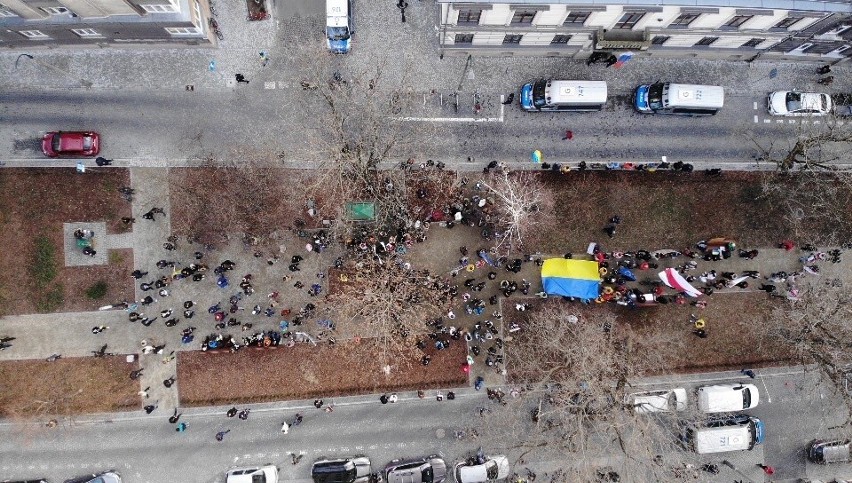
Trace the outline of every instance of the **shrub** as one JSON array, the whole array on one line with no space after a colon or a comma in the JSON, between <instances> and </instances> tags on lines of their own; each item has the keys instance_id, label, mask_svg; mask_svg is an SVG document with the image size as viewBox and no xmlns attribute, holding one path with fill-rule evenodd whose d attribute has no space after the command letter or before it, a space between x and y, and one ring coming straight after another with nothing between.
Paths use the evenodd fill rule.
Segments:
<instances>
[{"instance_id":1,"label":"shrub","mask_svg":"<svg viewBox=\"0 0 852 483\"><path fill-rule=\"evenodd\" d=\"M88 298L95 300L101 299L107 294L108 288L108 284L103 280L97 282L88 288L85 293Z\"/></svg>"}]
</instances>

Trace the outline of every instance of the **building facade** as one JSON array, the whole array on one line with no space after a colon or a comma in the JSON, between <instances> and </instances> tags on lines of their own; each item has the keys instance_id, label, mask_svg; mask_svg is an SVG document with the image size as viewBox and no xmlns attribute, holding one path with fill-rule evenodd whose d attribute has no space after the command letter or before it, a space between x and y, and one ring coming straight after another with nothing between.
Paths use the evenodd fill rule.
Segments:
<instances>
[{"instance_id":1,"label":"building facade","mask_svg":"<svg viewBox=\"0 0 852 483\"><path fill-rule=\"evenodd\" d=\"M752 0L671 0L616 2L601 0L553 0L535 3L531 0L516 0L509 3L481 0L439 0L439 41L442 52L449 54L539 55L587 58L595 51L623 52L630 51L636 55L678 57L695 57L750 61L762 57L837 62L852 56L852 1Z\"/></svg>"},{"instance_id":2,"label":"building facade","mask_svg":"<svg viewBox=\"0 0 852 483\"><path fill-rule=\"evenodd\" d=\"M15 48L54 47L66 45L155 44L184 44L195 45L210 44L215 38L208 27L209 7L206 0L0 0L0 47Z\"/></svg>"}]
</instances>

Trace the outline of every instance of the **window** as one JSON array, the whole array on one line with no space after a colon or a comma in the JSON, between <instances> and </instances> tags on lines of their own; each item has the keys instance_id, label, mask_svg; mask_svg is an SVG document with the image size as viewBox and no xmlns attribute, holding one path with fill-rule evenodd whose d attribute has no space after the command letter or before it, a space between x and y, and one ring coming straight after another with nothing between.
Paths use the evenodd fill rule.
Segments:
<instances>
[{"instance_id":1,"label":"window","mask_svg":"<svg viewBox=\"0 0 852 483\"><path fill-rule=\"evenodd\" d=\"M765 41L765 39L761 38L752 38L752 39L742 45L742 47L752 47L752 48L756 47Z\"/></svg>"},{"instance_id":2,"label":"window","mask_svg":"<svg viewBox=\"0 0 852 483\"><path fill-rule=\"evenodd\" d=\"M13 12L8 9L8 8L1 4L0 5L0 18L5 17L13 17L18 16Z\"/></svg>"},{"instance_id":3,"label":"window","mask_svg":"<svg viewBox=\"0 0 852 483\"><path fill-rule=\"evenodd\" d=\"M77 35L82 38L103 37L103 36L93 29L87 28L79 28L77 29L71 29L71 31Z\"/></svg>"},{"instance_id":4,"label":"window","mask_svg":"<svg viewBox=\"0 0 852 483\"><path fill-rule=\"evenodd\" d=\"M504 38L502 43L505 44L519 44L523 36L524 35L516 34L507 34Z\"/></svg>"},{"instance_id":5,"label":"window","mask_svg":"<svg viewBox=\"0 0 852 483\"><path fill-rule=\"evenodd\" d=\"M695 44L695 46L708 46L712 44L720 38L718 37L704 37Z\"/></svg>"},{"instance_id":6,"label":"window","mask_svg":"<svg viewBox=\"0 0 852 483\"><path fill-rule=\"evenodd\" d=\"M164 29L172 35L196 35L201 33L197 27L169 27Z\"/></svg>"},{"instance_id":7,"label":"window","mask_svg":"<svg viewBox=\"0 0 852 483\"><path fill-rule=\"evenodd\" d=\"M58 6L56 7L41 7L41 10L51 15L60 15L69 13L69 11L66 7Z\"/></svg>"},{"instance_id":8,"label":"window","mask_svg":"<svg viewBox=\"0 0 852 483\"><path fill-rule=\"evenodd\" d=\"M473 38L474 38L474 34L456 34L455 37L455 43L458 44L472 44Z\"/></svg>"},{"instance_id":9,"label":"window","mask_svg":"<svg viewBox=\"0 0 852 483\"><path fill-rule=\"evenodd\" d=\"M203 17L200 4L198 0L194 0L193 4L194 14L193 24L197 27L201 28Z\"/></svg>"},{"instance_id":10,"label":"window","mask_svg":"<svg viewBox=\"0 0 852 483\"><path fill-rule=\"evenodd\" d=\"M467 10L460 10L458 19L457 24L479 24L481 18L482 10L480 9L469 9Z\"/></svg>"},{"instance_id":11,"label":"window","mask_svg":"<svg viewBox=\"0 0 852 483\"><path fill-rule=\"evenodd\" d=\"M632 29L645 14L641 12L627 12L622 15L620 20L616 23L615 28L618 29Z\"/></svg>"},{"instance_id":12,"label":"window","mask_svg":"<svg viewBox=\"0 0 852 483\"><path fill-rule=\"evenodd\" d=\"M572 37L571 35L561 35L557 34L559 35L555 35L551 42L551 44L567 44Z\"/></svg>"},{"instance_id":13,"label":"window","mask_svg":"<svg viewBox=\"0 0 852 483\"><path fill-rule=\"evenodd\" d=\"M151 13L166 13L179 11L173 5L169 4L144 4L140 5L146 12Z\"/></svg>"},{"instance_id":14,"label":"window","mask_svg":"<svg viewBox=\"0 0 852 483\"><path fill-rule=\"evenodd\" d=\"M652 40L652 45L662 45L671 38L669 37L671 36L654 36Z\"/></svg>"},{"instance_id":15,"label":"window","mask_svg":"<svg viewBox=\"0 0 852 483\"><path fill-rule=\"evenodd\" d=\"M773 28L786 29L799 22L802 18L792 17L788 17L781 20L780 22L773 26Z\"/></svg>"},{"instance_id":16,"label":"window","mask_svg":"<svg viewBox=\"0 0 852 483\"><path fill-rule=\"evenodd\" d=\"M511 23L512 24L531 24L537 12L535 11L519 10L515 10Z\"/></svg>"},{"instance_id":17,"label":"window","mask_svg":"<svg viewBox=\"0 0 852 483\"><path fill-rule=\"evenodd\" d=\"M571 11L568 15L563 24L564 25L569 25L573 24L575 25L579 24L580 25L584 24L591 14L593 12L587 11Z\"/></svg>"},{"instance_id":18,"label":"window","mask_svg":"<svg viewBox=\"0 0 852 483\"><path fill-rule=\"evenodd\" d=\"M22 31L18 31L18 33L30 39L49 39L50 37L38 30L24 30Z\"/></svg>"},{"instance_id":19,"label":"window","mask_svg":"<svg viewBox=\"0 0 852 483\"><path fill-rule=\"evenodd\" d=\"M738 28L754 16L748 15L737 15L733 17L733 18L723 25L725 27Z\"/></svg>"},{"instance_id":20,"label":"window","mask_svg":"<svg viewBox=\"0 0 852 483\"><path fill-rule=\"evenodd\" d=\"M679 16L671 23L670 23L669 27L685 27L690 24L700 16L700 14L688 13L684 13Z\"/></svg>"}]
</instances>

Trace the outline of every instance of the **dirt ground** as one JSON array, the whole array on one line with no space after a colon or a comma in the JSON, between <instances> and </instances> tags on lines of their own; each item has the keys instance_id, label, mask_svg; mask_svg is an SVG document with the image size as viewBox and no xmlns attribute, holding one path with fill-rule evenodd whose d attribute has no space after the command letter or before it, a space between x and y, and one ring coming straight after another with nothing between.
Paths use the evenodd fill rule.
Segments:
<instances>
[{"instance_id":1,"label":"dirt ground","mask_svg":"<svg viewBox=\"0 0 852 483\"><path fill-rule=\"evenodd\" d=\"M128 363L123 355L101 358L92 357L61 359L54 362L40 360L0 361L0 418L45 418L102 412L109 412L142 409L138 383L129 379L129 372L139 368L138 362Z\"/></svg>"},{"instance_id":2,"label":"dirt ground","mask_svg":"<svg viewBox=\"0 0 852 483\"><path fill-rule=\"evenodd\" d=\"M291 348L282 347L268 350L242 349L235 353L180 352L178 356L178 375L180 402L182 406L198 406L331 397L399 390L409 390L459 386L468 382L460 368L465 359L466 349L463 344L454 344L449 348L433 355L431 364L424 367L415 359L410 364L393 367L390 376L384 375L371 356L377 348L368 341L337 343L332 346L324 344L316 347L300 344Z\"/></svg>"},{"instance_id":3,"label":"dirt ground","mask_svg":"<svg viewBox=\"0 0 852 483\"><path fill-rule=\"evenodd\" d=\"M763 292L751 293L718 293L710 296L708 307L702 310L690 305L669 304L633 309L629 309L611 304L600 305L596 304L586 305L564 301L550 300L532 302L533 308L542 304L564 303L564 310L579 316L581 320L595 311L610 311L617 315L615 333L625 333L627 329L632 329L632 352L638 357L662 361L662 366L657 373L665 374L736 370L746 367L764 367L795 362L790 347L775 342L767 328L767 322L775 305L783 302L774 302ZM695 328L689 320L692 313L706 321L707 338L700 338L692 333ZM511 373L512 352L518 345L509 343L506 349ZM522 319L532 313L528 311L523 316L513 313L513 318L523 326ZM523 338L524 331L520 331L515 338ZM669 339L671 344L659 343Z\"/></svg>"},{"instance_id":4,"label":"dirt ground","mask_svg":"<svg viewBox=\"0 0 852 483\"><path fill-rule=\"evenodd\" d=\"M64 267L62 223L69 222L106 221L108 233L124 232L130 229L120 222L120 218L131 215L131 205L122 199L117 191L119 187L129 185L129 171L124 169L92 169L80 175L72 168L21 169L5 168L0 175L0 206L5 207L0 213L0 245L4 247L5 270L0 271L0 315L37 313L50 291L54 292L53 300L62 299L62 303L52 310L58 312L90 310L106 303L133 298L133 288L126 274L132 269L132 253L122 250L109 253L110 265L89 267ZM58 271L56 278L44 288L37 287L27 275L32 262L36 237L44 235L53 243ZM103 300L95 301L88 299L83 292L100 279L107 282L109 289Z\"/></svg>"},{"instance_id":5,"label":"dirt ground","mask_svg":"<svg viewBox=\"0 0 852 483\"><path fill-rule=\"evenodd\" d=\"M590 241L602 242L606 250L628 251L643 248L657 249L668 248L679 249L693 245L700 240L720 236L733 237L741 247L762 247L773 246L792 235L792 229L787 223L780 207L769 198L762 196L761 181L764 173L725 173L720 177L709 177L700 173L682 174L667 172L645 173L608 171L580 172L573 171L566 175L545 173L548 186L556 192L556 204L562 223L555 225L541 238L550 241L537 249L543 252L555 254L583 250ZM609 239L602 230L611 216L619 215L622 220L613 239ZM810 225L807 232L814 239L801 241L820 243L822 234L833 231Z\"/></svg>"}]
</instances>

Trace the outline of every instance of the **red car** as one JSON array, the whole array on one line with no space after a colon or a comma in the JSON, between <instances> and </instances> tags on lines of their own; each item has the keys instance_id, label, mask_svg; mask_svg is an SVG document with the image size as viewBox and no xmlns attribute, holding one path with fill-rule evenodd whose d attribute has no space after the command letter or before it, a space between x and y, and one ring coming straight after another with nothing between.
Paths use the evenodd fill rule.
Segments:
<instances>
[{"instance_id":1,"label":"red car","mask_svg":"<svg viewBox=\"0 0 852 483\"><path fill-rule=\"evenodd\" d=\"M95 156L99 153L100 143L99 134L94 132L50 132L44 135L42 143L42 149L44 154L49 157L72 156L70 157L89 156Z\"/></svg>"}]
</instances>

